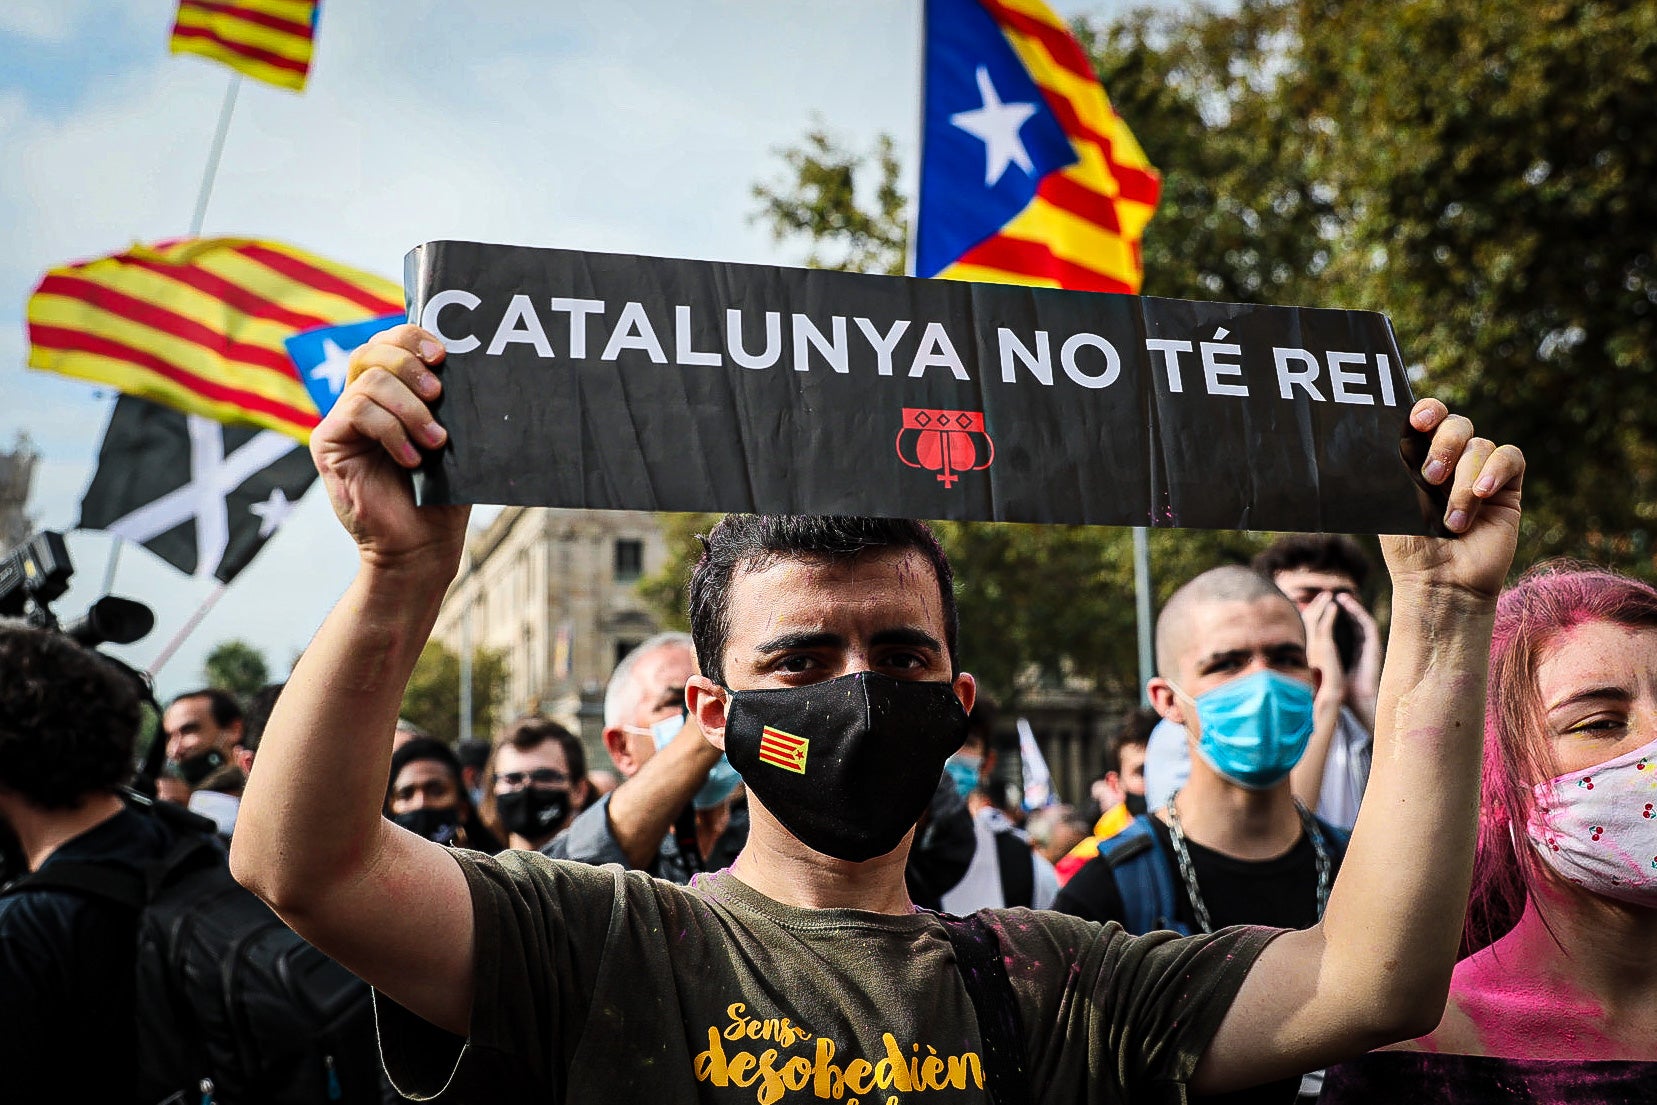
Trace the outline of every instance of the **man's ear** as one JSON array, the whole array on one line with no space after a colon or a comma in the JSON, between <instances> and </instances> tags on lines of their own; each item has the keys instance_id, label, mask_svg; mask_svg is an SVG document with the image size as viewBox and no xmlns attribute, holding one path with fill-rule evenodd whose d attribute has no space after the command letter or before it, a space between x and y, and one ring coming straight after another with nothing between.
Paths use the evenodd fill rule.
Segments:
<instances>
[{"instance_id":1,"label":"man's ear","mask_svg":"<svg viewBox=\"0 0 1657 1105\"><path fill-rule=\"evenodd\" d=\"M1152 706L1162 718L1183 726L1187 723L1185 711L1171 683L1158 675L1147 682L1146 690Z\"/></svg>"},{"instance_id":2,"label":"man's ear","mask_svg":"<svg viewBox=\"0 0 1657 1105\"><path fill-rule=\"evenodd\" d=\"M728 691L703 675L693 675L687 682L685 690L687 709L706 739L716 748L725 751L725 732Z\"/></svg>"},{"instance_id":3,"label":"man's ear","mask_svg":"<svg viewBox=\"0 0 1657 1105\"><path fill-rule=\"evenodd\" d=\"M963 672L955 676L952 682L952 687L957 697L962 704L964 711L970 714L976 700L976 678L969 673Z\"/></svg>"},{"instance_id":4,"label":"man's ear","mask_svg":"<svg viewBox=\"0 0 1657 1105\"><path fill-rule=\"evenodd\" d=\"M639 765L632 754L627 733L620 725L611 725L603 728L602 735L605 746L615 766L624 778L630 778L638 769Z\"/></svg>"},{"instance_id":5,"label":"man's ear","mask_svg":"<svg viewBox=\"0 0 1657 1105\"><path fill-rule=\"evenodd\" d=\"M238 743L232 750L232 759L236 766L246 775L250 773L254 759L255 753Z\"/></svg>"}]
</instances>

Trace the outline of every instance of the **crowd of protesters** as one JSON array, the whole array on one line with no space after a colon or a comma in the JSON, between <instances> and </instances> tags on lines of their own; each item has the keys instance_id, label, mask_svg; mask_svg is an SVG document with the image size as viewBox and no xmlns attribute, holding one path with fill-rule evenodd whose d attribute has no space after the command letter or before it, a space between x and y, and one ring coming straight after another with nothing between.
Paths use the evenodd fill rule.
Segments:
<instances>
[{"instance_id":1,"label":"crowd of protesters","mask_svg":"<svg viewBox=\"0 0 1657 1105\"><path fill-rule=\"evenodd\" d=\"M296 930L378 989L381 1100L443 1092L440 1100L579 1099L743 1100L763 1074L762 1102L817 1086L816 1096L904 1101L925 1089L988 1087L993 1100L1162 1100L1173 1086L1239 1100L1612 1102L1657 1097L1657 589L1594 567L1536 567L1495 599L1512 555L1522 463L1426 403L1417 428L1438 431L1444 480L1473 517L1452 540L1384 543L1396 586L1390 649L1366 600L1370 560L1349 538L1292 535L1246 565L1220 565L1183 583L1160 612L1148 708L1127 711L1109 737L1085 801L1026 809L998 720L967 674L977 642L956 642L949 566L923 526L852 519L727 518L711 536L691 586L692 633L653 636L618 664L605 694L603 740L614 774L558 721L531 715L457 748L398 718L398 665L418 651L431 619L360 584L290 678L243 704L219 688L179 694L160 715L166 763L149 788L229 846L234 874ZM148 870L185 833L128 791L139 708L129 680L59 634L0 623L0 1097L126 1101L144 1064L130 912L43 874L78 862ZM366 478L327 453L349 445L355 462L394 472L392 431L341 406L315 445L331 486ZM421 355L406 332L352 358L405 397L385 408L408 420ZM356 536L450 548L464 530L400 503ZM62 1082L85 1038L102 1039L109 1063ZM942 605L912 595L915 565L936 575ZM414 578L436 595L453 566L441 558ZM398 629L367 642L367 608ZM352 664L371 644L389 678ZM754 619L780 626L743 654Z\"/></svg>"}]
</instances>

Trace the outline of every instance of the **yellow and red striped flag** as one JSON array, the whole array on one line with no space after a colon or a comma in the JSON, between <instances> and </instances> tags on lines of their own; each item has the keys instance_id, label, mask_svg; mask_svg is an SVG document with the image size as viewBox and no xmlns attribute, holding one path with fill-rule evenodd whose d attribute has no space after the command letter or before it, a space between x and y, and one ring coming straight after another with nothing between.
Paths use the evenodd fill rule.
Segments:
<instances>
[{"instance_id":1,"label":"yellow and red striped flag","mask_svg":"<svg viewBox=\"0 0 1657 1105\"><path fill-rule=\"evenodd\" d=\"M798 774L805 774L810 740L769 726L763 726L762 730L758 760Z\"/></svg>"},{"instance_id":2,"label":"yellow and red striped flag","mask_svg":"<svg viewBox=\"0 0 1657 1105\"><path fill-rule=\"evenodd\" d=\"M271 240L189 239L136 246L124 253L66 265L48 272L27 302L30 367L83 379L224 422L253 422L305 441L320 418L283 341L296 333L402 311L402 291L396 283Z\"/></svg>"},{"instance_id":3,"label":"yellow and red striped flag","mask_svg":"<svg viewBox=\"0 0 1657 1105\"><path fill-rule=\"evenodd\" d=\"M916 276L1115 292L1138 292L1143 276L1141 238L1159 199L1160 178L1124 121L1113 110L1086 54L1062 20L1041 0L926 0L923 148L915 263Z\"/></svg>"},{"instance_id":4,"label":"yellow and red striped flag","mask_svg":"<svg viewBox=\"0 0 1657 1105\"><path fill-rule=\"evenodd\" d=\"M180 0L168 49L174 53L193 53L210 58L255 79L297 92L304 89L312 56L321 0Z\"/></svg>"}]
</instances>

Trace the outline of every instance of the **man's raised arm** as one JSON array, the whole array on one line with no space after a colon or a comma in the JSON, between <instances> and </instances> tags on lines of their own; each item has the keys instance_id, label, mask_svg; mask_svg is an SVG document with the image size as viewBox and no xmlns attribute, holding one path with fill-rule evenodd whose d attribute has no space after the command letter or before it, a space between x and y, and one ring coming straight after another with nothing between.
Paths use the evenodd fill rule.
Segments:
<instances>
[{"instance_id":1,"label":"man's raised arm","mask_svg":"<svg viewBox=\"0 0 1657 1105\"><path fill-rule=\"evenodd\" d=\"M442 360L442 347L425 331L402 325L378 336L351 356L350 385L312 438L312 453L337 514L359 547L360 571L298 662L269 720L241 807L230 860L236 877L271 905L293 929L412 1012L459 1035L467 1034L472 999L473 919L465 877L445 848L390 824L380 816L388 782L392 735L405 687L461 555L468 507L416 508L407 471L420 462L415 444L433 448L444 439L427 406L441 387L429 367Z\"/></svg>"},{"instance_id":2,"label":"man's raised arm","mask_svg":"<svg viewBox=\"0 0 1657 1105\"><path fill-rule=\"evenodd\" d=\"M1379 694L1373 772L1349 847L1320 925L1278 937L1259 958L1198 1067L1192 1088L1207 1094L1294 1075L1433 1029L1442 1015L1467 902L1477 821L1487 662L1496 600L1516 549L1524 459L1516 448L1472 437L1472 424L1425 399L1412 410L1412 425L1435 434L1424 476L1434 484L1452 483L1445 519L1454 539L1385 537L1382 544L1394 585L1391 629Z\"/></svg>"}]
</instances>

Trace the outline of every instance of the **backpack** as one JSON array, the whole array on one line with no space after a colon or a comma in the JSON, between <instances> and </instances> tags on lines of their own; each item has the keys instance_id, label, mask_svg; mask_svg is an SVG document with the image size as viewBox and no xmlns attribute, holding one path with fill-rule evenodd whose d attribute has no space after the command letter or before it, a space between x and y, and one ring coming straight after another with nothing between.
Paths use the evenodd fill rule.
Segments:
<instances>
[{"instance_id":1,"label":"backpack","mask_svg":"<svg viewBox=\"0 0 1657 1105\"><path fill-rule=\"evenodd\" d=\"M1141 814L1119 833L1100 845L1099 856L1110 869L1124 907L1123 928L1135 935L1170 929L1182 935L1191 935L1191 928L1177 919L1177 896L1173 878L1173 860L1164 849L1151 824L1149 814ZM1313 820L1323 836L1336 865L1343 857L1350 834L1314 816Z\"/></svg>"},{"instance_id":2,"label":"backpack","mask_svg":"<svg viewBox=\"0 0 1657 1105\"><path fill-rule=\"evenodd\" d=\"M209 822L180 810L130 794L128 800L164 822L175 839L165 855L142 870L89 862L51 864L6 886L3 893L46 888L73 891L131 908L137 916L137 1019L140 1091L144 1099L205 1105L312 1105L380 1101L381 1079L369 987L290 930L262 901L235 881Z\"/></svg>"}]
</instances>

